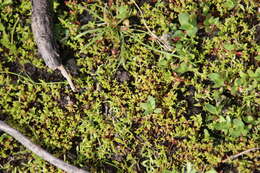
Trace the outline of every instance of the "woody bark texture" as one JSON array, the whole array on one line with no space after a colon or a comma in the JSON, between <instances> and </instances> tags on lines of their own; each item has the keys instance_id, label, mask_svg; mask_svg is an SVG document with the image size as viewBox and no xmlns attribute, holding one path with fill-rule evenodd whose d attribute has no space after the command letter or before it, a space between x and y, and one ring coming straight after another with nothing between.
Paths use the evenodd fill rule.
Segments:
<instances>
[{"instance_id":1,"label":"woody bark texture","mask_svg":"<svg viewBox=\"0 0 260 173\"><path fill-rule=\"evenodd\" d=\"M56 42L53 33L53 19L50 1L48 0L32 0L32 29L34 36L39 52L44 60L47 66L52 69L54 70L58 68L61 64L60 56L59 55Z\"/></svg>"},{"instance_id":2,"label":"woody bark texture","mask_svg":"<svg viewBox=\"0 0 260 173\"><path fill-rule=\"evenodd\" d=\"M68 73L64 67L61 63L60 55L59 55L56 41L55 40L53 32L53 17L51 5L49 0L31 0L32 4L32 29L35 41L37 45L39 53L41 54L41 56L45 62L48 67L54 70L56 69L60 70L62 74L67 80L72 90L75 91L77 90L73 83L69 73Z\"/></svg>"},{"instance_id":3,"label":"woody bark texture","mask_svg":"<svg viewBox=\"0 0 260 173\"><path fill-rule=\"evenodd\" d=\"M26 137L19 132L2 121L0 121L0 132L1 130L7 133L13 137L17 140L24 146L43 159L54 165L59 168L69 173L88 173L88 172L82 169L80 169L65 162L53 156L49 153L33 143Z\"/></svg>"}]
</instances>

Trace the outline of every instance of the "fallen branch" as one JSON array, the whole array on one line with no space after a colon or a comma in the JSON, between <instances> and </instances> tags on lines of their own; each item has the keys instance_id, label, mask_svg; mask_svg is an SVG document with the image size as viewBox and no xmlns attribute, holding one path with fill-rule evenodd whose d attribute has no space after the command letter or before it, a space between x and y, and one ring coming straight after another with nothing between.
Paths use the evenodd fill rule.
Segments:
<instances>
[{"instance_id":1,"label":"fallen branch","mask_svg":"<svg viewBox=\"0 0 260 173\"><path fill-rule=\"evenodd\" d=\"M61 61L60 56L58 52L56 40L55 40L53 32L53 25L52 10L51 5L49 0L32 0L32 29L35 41L37 45L39 53L40 53L47 66L53 70L58 69L67 80L70 86L73 91L77 91L73 83L69 74L61 63Z\"/></svg>"},{"instance_id":2,"label":"fallen branch","mask_svg":"<svg viewBox=\"0 0 260 173\"><path fill-rule=\"evenodd\" d=\"M13 137L17 140L24 146L31 151L43 159L47 161L51 164L69 173L88 173L88 172L82 169L80 169L65 162L53 156L49 153L40 147L31 142L30 140L19 132L2 121L0 121L0 130L1 130L7 133Z\"/></svg>"}]
</instances>

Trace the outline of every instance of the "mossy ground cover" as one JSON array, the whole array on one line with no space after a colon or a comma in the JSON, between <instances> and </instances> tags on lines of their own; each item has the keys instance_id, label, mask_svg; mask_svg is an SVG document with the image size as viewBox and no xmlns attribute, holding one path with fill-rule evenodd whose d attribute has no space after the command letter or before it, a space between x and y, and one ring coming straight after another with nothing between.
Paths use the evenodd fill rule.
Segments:
<instances>
[{"instance_id":1,"label":"mossy ground cover","mask_svg":"<svg viewBox=\"0 0 260 173\"><path fill-rule=\"evenodd\" d=\"M241 152L259 147L260 109L260 45L259 4L257 0L233 0L197 1L193 0L177 1L166 0L140 1L103 1L99 0L75 1L54 1L55 21L54 30L63 60L72 73L75 84L79 88L79 92L73 93L59 73L48 69L39 57L30 27L31 4L29 0L20 1L0 0L0 118L27 136L35 143L41 146L56 156L74 165L95 172L179 172L192 167L200 172L212 170L220 171L259 172L259 150L254 150L232 160L228 158ZM62 172L32 154L7 134L0 133L0 169L6 172Z\"/></svg>"}]
</instances>

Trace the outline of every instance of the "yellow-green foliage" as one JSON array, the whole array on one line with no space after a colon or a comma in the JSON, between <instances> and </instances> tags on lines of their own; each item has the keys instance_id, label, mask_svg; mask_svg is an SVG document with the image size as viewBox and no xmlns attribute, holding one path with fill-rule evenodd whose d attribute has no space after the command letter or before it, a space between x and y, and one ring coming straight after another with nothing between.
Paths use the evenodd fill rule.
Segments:
<instances>
[{"instance_id":1,"label":"yellow-green foliage","mask_svg":"<svg viewBox=\"0 0 260 173\"><path fill-rule=\"evenodd\" d=\"M48 69L39 57L30 26L31 5L29 1L0 0L0 119L16 128L35 142L56 156L74 165L95 172L164 172L184 171L184 167L191 168L191 163L196 170L203 172L214 169L227 171L252 172L257 170L259 150L250 152L233 160L222 161L231 156L248 149L259 147L260 109L260 73L259 18L257 11L257 1L242 0L192 1L194 0L178 1L164 0L139 2L118 0L111 4L107 4L100 0L94 1L66 1L62 4L54 0L55 20L55 33L64 59L74 58L79 71L72 76L80 92L73 93L61 75ZM34 155L6 134L0 132L0 170L22 172L57 172L58 170Z\"/></svg>"}]
</instances>

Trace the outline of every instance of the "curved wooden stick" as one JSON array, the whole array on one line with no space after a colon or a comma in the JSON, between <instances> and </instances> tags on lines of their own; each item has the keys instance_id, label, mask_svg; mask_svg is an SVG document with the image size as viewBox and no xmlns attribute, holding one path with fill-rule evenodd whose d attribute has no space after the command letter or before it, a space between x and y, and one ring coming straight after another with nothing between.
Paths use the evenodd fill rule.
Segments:
<instances>
[{"instance_id":1,"label":"curved wooden stick","mask_svg":"<svg viewBox=\"0 0 260 173\"><path fill-rule=\"evenodd\" d=\"M17 140L24 146L43 159L54 165L59 168L69 173L88 173L88 171L83 170L69 164L53 156L49 153L40 147L31 142L28 138L23 135L18 131L6 124L5 122L1 121L0 122L0 130L1 130L7 133L13 137Z\"/></svg>"}]
</instances>

